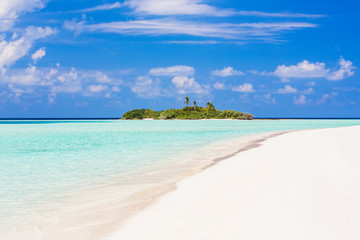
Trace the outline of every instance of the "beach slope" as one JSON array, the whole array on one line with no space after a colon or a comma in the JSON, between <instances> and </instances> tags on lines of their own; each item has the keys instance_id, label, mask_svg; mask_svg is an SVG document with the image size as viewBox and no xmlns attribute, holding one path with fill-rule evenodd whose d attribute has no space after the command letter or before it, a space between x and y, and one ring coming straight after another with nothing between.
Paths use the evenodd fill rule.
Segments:
<instances>
[{"instance_id":1,"label":"beach slope","mask_svg":"<svg viewBox=\"0 0 360 240\"><path fill-rule=\"evenodd\" d=\"M360 149L359 145L360 127L346 127L344 128L309 130L289 133L268 139L259 147L242 152L178 183L177 189L164 195L145 210L141 211L124 223L118 231L109 237L109 240L126 239L186 240L197 239L262 239L312 239L317 240L360 239Z\"/></svg>"}]
</instances>

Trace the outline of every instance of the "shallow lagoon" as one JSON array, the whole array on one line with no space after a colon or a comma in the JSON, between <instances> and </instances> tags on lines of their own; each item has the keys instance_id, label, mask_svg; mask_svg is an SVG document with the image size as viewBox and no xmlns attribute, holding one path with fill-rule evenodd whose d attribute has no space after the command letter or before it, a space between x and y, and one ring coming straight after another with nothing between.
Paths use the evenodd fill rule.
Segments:
<instances>
[{"instance_id":1,"label":"shallow lagoon","mask_svg":"<svg viewBox=\"0 0 360 240\"><path fill-rule=\"evenodd\" d=\"M142 174L142 170L146 171L179 160L175 157L183 153L190 153L211 143L267 132L360 125L360 120L261 120L247 121L225 120L210 120L206 121L0 121L0 128L0 224L5 232L19 221L14 219L24 218L35 209L39 210L50 202L59 201L64 195L77 189L82 189L112 181L121 176L126 177L130 173Z\"/></svg>"}]
</instances>

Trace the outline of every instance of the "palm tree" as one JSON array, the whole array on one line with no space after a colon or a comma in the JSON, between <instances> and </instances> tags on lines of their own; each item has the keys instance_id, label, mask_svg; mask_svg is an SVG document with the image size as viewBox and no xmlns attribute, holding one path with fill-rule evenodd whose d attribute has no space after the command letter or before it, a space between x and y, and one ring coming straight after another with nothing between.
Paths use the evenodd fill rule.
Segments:
<instances>
[{"instance_id":1,"label":"palm tree","mask_svg":"<svg viewBox=\"0 0 360 240\"><path fill-rule=\"evenodd\" d=\"M188 106L190 102L190 100L188 96L186 97L185 98L185 102L184 103Z\"/></svg>"},{"instance_id":2,"label":"palm tree","mask_svg":"<svg viewBox=\"0 0 360 240\"><path fill-rule=\"evenodd\" d=\"M216 109L215 108L214 105L210 102L209 101L206 105L208 110L212 111Z\"/></svg>"},{"instance_id":3,"label":"palm tree","mask_svg":"<svg viewBox=\"0 0 360 240\"><path fill-rule=\"evenodd\" d=\"M197 108L197 102L195 101L193 101L193 109L196 110Z\"/></svg>"}]
</instances>

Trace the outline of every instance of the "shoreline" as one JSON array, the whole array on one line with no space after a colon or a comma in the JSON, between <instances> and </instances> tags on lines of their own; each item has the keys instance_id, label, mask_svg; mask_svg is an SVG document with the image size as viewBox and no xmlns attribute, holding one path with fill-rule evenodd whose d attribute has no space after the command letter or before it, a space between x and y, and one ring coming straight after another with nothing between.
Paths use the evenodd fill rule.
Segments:
<instances>
[{"instance_id":1,"label":"shoreline","mask_svg":"<svg viewBox=\"0 0 360 240\"><path fill-rule=\"evenodd\" d=\"M250 234L246 231L230 228L224 225L232 225L235 218L230 216L231 221L227 220L229 216L220 211L224 211L229 213L230 207L222 206L219 213L217 198L222 194L229 195L227 199L222 199L222 201L229 201L231 203L230 199L234 197L240 198L244 203L250 204L247 199L242 199L240 193L234 193L224 192L224 189L236 187L237 183L233 183L237 176L230 176L232 181L224 182L215 180L222 177L229 178L225 172L230 172L234 175L234 169L239 168L238 164L246 166L253 164L249 161L242 161L242 163L237 162L242 158L254 160L254 162L261 162L265 165L258 165L259 169L253 168L252 171L261 171L264 175L269 174L264 168L272 169L274 164L279 168L283 167L276 162L270 164L259 157L255 157L259 155L264 158L264 151L270 146L274 147L279 146L273 143L284 144L285 147L291 147L289 142L284 142L284 139L288 141L296 137L306 141L314 141L314 139L309 138L309 134L317 136L320 134L320 138L330 134L333 137L339 135L346 138L346 134L358 134L360 137L360 128L356 126L348 127L295 131L287 132L289 134L279 133L275 133L275 136L270 137L263 139L259 139L248 146L250 148L241 149L230 156L225 156L216 161L197 174L186 178L180 181L175 184L175 190L162 195L147 208L139 211L119 227L118 231L110 236L108 239L145 239L141 237L147 236L151 240L151 236L155 236L159 239L204 239L210 236L214 237L208 239L236 239L244 235L236 235L240 233L245 234ZM282 158L281 151L286 152L287 156L293 158L292 154L283 149L275 149L275 154L281 160L275 159L287 165L290 165ZM327 155L332 162L331 153L337 155L339 151L343 151L342 147L346 147L340 144L340 147L327 149ZM319 152L332 144L328 139L324 139L328 145L319 142L320 148ZM278 225L266 229L273 234L287 234L280 232L276 232ZM218 213L225 219L221 219L226 223L219 223L213 219ZM220 238L219 232L231 234L232 238ZM241 206L232 202L231 206L235 209L239 208L246 213L248 209L241 209ZM202 231L192 228L191 225L201 225ZM152 220L154 221L151 228L144 223ZM354 176L356 184L360 183L360 176ZM261 185L256 185L252 191L256 191L256 187L260 188L267 192ZM274 209L266 209L274 217ZM314 178L317 180L316 176L306 173L309 178ZM350 233L359 237L353 228ZM213 192L213 195L203 198L209 193L205 191ZM346 139L351 143L351 138L355 138L348 135ZM247 185L240 182L238 183L249 190ZM195 214L194 220L192 217L188 218L190 213ZM245 221L245 219L235 214L240 220ZM336 169L327 169L331 172L336 171ZM268 150L267 154L271 155L273 152ZM207 186L207 184L216 186L212 188ZM360 194L354 197L360 200ZM254 225L246 229L255 229ZM299 143L306 145L306 142L300 141ZM242 181L249 181L244 177ZM275 196L269 195L267 197L273 198ZM265 239L260 237L251 239ZM218 229L218 232L212 230L210 229ZM303 148L300 144L297 148ZM318 158L313 161L321 161ZM285 206L291 203L285 202ZM300 215L298 222L302 220ZM249 155L254 157L249 159ZM336 164L341 166L341 162ZM214 192L214 188L219 190ZM266 223L271 225L271 221ZM240 172L245 170L238 169ZM310 162L310 171L312 171ZM302 169L306 172L308 169ZM196 201L200 198L202 201ZM283 239L289 239L289 235L288 238L280 238ZM298 153L301 154L309 154L307 153ZM290 207L291 211L295 210ZM307 139L303 137L307 135ZM337 138L333 140L339 141ZM278 171L276 168L272 170ZM354 203L356 207L360 207ZM248 226L243 222L244 226ZM252 201L257 201L256 198ZM203 205L206 205L205 210ZM179 208L182 210L175 210ZM326 151L321 153L325 154ZM325 226L326 230L329 231Z\"/></svg>"},{"instance_id":2,"label":"shoreline","mask_svg":"<svg viewBox=\"0 0 360 240\"><path fill-rule=\"evenodd\" d=\"M68 214L64 214L60 223L57 223L53 226L46 226L41 229L42 233L42 239L73 239L91 239L95 240L102 239L106 239L114 233L120 228L130 219L153 205L163 196L177 189L177 183L196 175L226 159L243 151L261 146L260 143L270 138L275 135L283 134L290 131L282 131L278 132L269 132L217 141L209 144L193 152L180 154L176 157L180 162L177 166L172 163L160 163L157 169L152 169L160 176L153 184L149 184L145 187L141 185L140 179L140 186L131 185L136 188L131 195L121 200L111 195L104 197L105 202L74 212ZM92 191L85 194L92 195L99 192L104 192L104 187L110 189L105 192L115 191L122 186L118 183L111 186L98 186ZM73 229L71 232L64 235L60 229ZM109 201L106 199L117 199L114 201ZM134 172L134 176L138 175ZM73 219L77 219L74 223Z\"/></svg>"},{"instance_id":3,"label":"shoreline","mask_svg":"<svg viewBox=\"0 0 360 240\"><path fill-rule=\"evenodd\" d=\"M139 172L145 172L142 176L134 172L130 173L122 178L110 178L105 182L88 186L68 193L52 204L52 208L45 207L42 211L45 215L30 221L36 223L35 229L31 229L24 222L20 223L19 233L22 237L10 237L5 239L77 239L106 239L117 234L119 230L134 218L157 205L158 201L167 196L177 192L179 184L216 167L239 155L260 147L268 140L274 139L280 135L285 135L298 132L313 131L310 129L291 130L257 133L246 136L240 136L196 146L196 150L189 152L184 152L173 157L171 161L159 161L156 166L150 166L140 169ZM131 190L132 194L124 196L120 194L124 190ZM134 178L128 178L132 173ZM152 177L149 182L148 176ZM157 178L153 178L156 174Z\"/></svg>"},{"instance_id":4,"label":"shoreline","mask_svg":"<svg viewBox=\"0 0 360 240\"><path fill-rule=\"evenodd\" d=\"M233 157L242 152L256 148L261 147L263 142L274 137L293 132L298 130L293 130L291 131L268 132L224 140L214 142L201 149L191 161L200 160L200 156L204 150L208 150L212 148L219 148L219 144L221 144L220 148L221 154L215 151L216 152L210 160L206 158L206 161L199 164L194 163L190 168L185 171L185 174L180 174L171 181L167 181L134 193L123 201L130 205L125 210L117 219L117 220L111 223L107 226L103 226L92 233L92 237L87 238L92 240L107 239L117 232L118 229L123 227L123 226L127 221L143 211L145 211L155 205L159 199L168 194L177 190L177 184L210 168L220 163L221 162ZM191 153L178 156L178 159L191 156ZM230 152L225 150L224 146L229 144L233 146L228 147ZM166 172L170 170L165 165L161 165L161 168L165 168ZM174 166L170 167L174 170ZM236 144L237 148L234 147Z\"/></svg>"},{"instance_id":5,"label":"shoreline","mask_svg":"<svg viewBox=\"0 0 360 240\"><path fill-rule=\"evenodd\" d=\"M172 160L170 163L159 163L157 168L150 167L152 171L144 171L148 174L156 173L160 177L152 180L154 182L146 183L141 179L137 178L137 172L131 173L135 177L131 183L126 176L124 182L120 179L114 179L107 183L96 185L90 185L86 188L74 190L73 193L66 194L59 202L55 202L48 206L44 206L44 210L49 209L46 215L31 221L36 223L35 229L31 229L26 222L21 223L21 232L14 237L10 234L8 239L52 239L105 239L113 233L125 222L140 211L145 210L159 199L159 198L175 189L178 182L196 174L224 159L226 159L230 156L237 153L233 151L244 151L251 147L257 147L256 143L263 141L275 132L262 133L216 141L199 147L197 155L193 152L185 153L176 156L180 163L175 166ZM125 188L131 189L133 193L125 198L117 193Z\"/></svg>"}]
</instances>

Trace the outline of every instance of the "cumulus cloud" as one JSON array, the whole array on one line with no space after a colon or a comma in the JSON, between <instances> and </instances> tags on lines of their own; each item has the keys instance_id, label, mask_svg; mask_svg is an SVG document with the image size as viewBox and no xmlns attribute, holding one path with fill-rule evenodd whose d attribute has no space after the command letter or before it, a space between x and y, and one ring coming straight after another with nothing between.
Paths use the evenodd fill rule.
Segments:
<instances>
[{"instance_id":1,"label":"cumulus cloud","mask_svg":"<svg viewBox=\"0 0 360 240\"><path fill-rule=\"evenodd\" d=\"M109 89L107 88L109 87L102 85L90 85L88 88L91 92L96 93L101 92Z\"/></svg>"},{"instance_id":2,"label":"cumulus cloud","mask_svg":"<svg viewBox=\"0 0 360 240\"><path fill-rule=\"evenodd\" d=\"M77 70L75 68L71 68L71 70L67 72L62 73L55 77L51 87L52 88L51 92L56 93L73 93L82 92L82 83L80 78L79 78Z\"/></svg>"},{"instance_id":3,"label":"cumulus cloud","mask_svg":"<svg viewBox=\"0 0 360 240\"><path fill-rule=\"evenodd\" d=\"M2 81L5 82L12 84L30 86L40 86L49 85L49 83L46 78L46 74L40 71L34 66L29 65L29 67L22 71L17 71L14 73L3 78Z\"/></svg>"},{"instance_id":4,"label":"cumulus cloud","mask_svg":"<svg viewBox=\"0 0 360 240\"><path fill-rule=\"evenodd\" d=\"M123 82L119 79L109 77L107 74L99 71L79 71L74 68L40 68L40 69L35 66L29 65L29 67L25 69L9 69L1 74L0 83L4 86L8 86L13 95L16 96L16 100L18 101L21 95L36 91L39 96L47 94L49 103L54 103L58 94L80 94L84 96L91 96L95 94L99 95L100 94L105 97L109 97L112 93L121 92L120 86Z\"/></svg>"},{"instance_id":5,"label":"cumulus cloud","mask_svg":"<svg viewBox=\"0 0 360 240\"><path fill-rule=\"evenodd\" d=\"M39 39L44 38L52 34L56 33L56 30L49 27L37 27L31 26L26 29L24 34L20 37L16 37L10 41L2 40L0 43L0 68L8 67L15 63L18 60L23 57L28 53L34 42Z\"/></svg>"},{"instance_id":6,"label":"cumulus cloud","mask_svg":"<svg viewBox=\"0 0 360 240\"><path fill-rule=\"evenodd\" d=\"M121 91L120 87L116 86L115 86L111 88L111 91L114 92L120 92Z\"/></svg>"},{"instance_id":7,"label":"cumulus cloud","mask_svg":"<svg viewBox=\"0 0 360 240\"><path fill-rule=\"evenodd\" d=\"M178 88L181 88L185 86L191 86L193 84L194 80L194 78L190 78L186 76L177 76L172 79L172 83Z\"/></svg>"},{"instance_id":8,"label":"cumulus cloud","mask_svg":"<svg viewBox=\"0 0 360 240\"><path fill-rule=\"evenodd\" d=\"M121 79L109 77L109 75L101 71L85 71L81 72L81 78L87 81L87 82L91 82L110 85L119 85L123 84L123 80Z\"/></svg>"},{"instance_id":9,"label":"cumulus cloud","mask_svg":"<svg viewBox=\"0 0 360 240\"><path fill-rule=\"evenodd\" d=\"M213 88L217 90L224 90L226 88L224 83L216 82L217 83L213 84Z\"/></svg>"},{"instance_id":10,"label":"cumulus cloud","mask_svg":"<svg viewBox=\"0 0 360 240\"><path fill-rule=\"evenodd\" d=\"M290 86L291 85L287 85L285 86L283 87L285 88L281 88L277 90L277 93L282 94L293 94L298 92L298 90L297 89Z\"/></svg>"},{"instance_id":11,"label":"cumulus cloud","mask_svg":"<svg viewBox=\"0 0 360 240\"><path fill-rule=\"evenodd\" d=\"M336 71L330 73L330 75L326 78L329 80L338 81L336 80L341 80L347 77L353 76L354 75L354 71L353 70L355 67L352 66L352 62L348 60L345 60L342 56L339 61L340 69Z\"/></svg>"},{"instance_id":12,"label":"cumulus cloud","mask_svg":"<svg viewBox=\"0 0 360 240\"><path fill-rule=\"evenodd\" d=\"M302 93L307 94L313 94L314 93L314 89L313 88L309 88L307 89Z\"/></svg>"},{"instance_id":13,"label":"cumulus cloud","mask_svg":"<svg viewBox=\"0 0 360 240\"><path fill-rule=\"evenodd\" d=\"M0 31L5 31L11 29L20 14L28 12L32 12L45 6L46 0L3 0L1 1L0 2Z\"/></svg>"},{"instance_id":14,"label":"cumulus cloud","mask_svg":"<svg viewBox=\"0 0 360 240\"><path fill-rule=\"evenodd\" d=\"M310 63L309 61L305 60L304 61L299 63L296 65L285 66L285 65L278 66L275 72L274 71L275 75L282 77L291 78L314 78L323 77L327 75L329 70L325 69L325 64L323 63Z\"/></svg>"},{"instance_id":15,"label":"cumulus cloud","mask_svg":"<svg viewBox=\"0 0 360 240\"><path fill-rule=\"evenodd\" d=\"M317 102L317 104L323 104L327 102L328 100L333 99L339 94L335 92L334 92L330 94L324 94Z\"/></svg>"},{"instance_id":16,"label":"cumulus cloud","mask_svg":"<svg viewBox=\"0 0 360 240\"><path fill-rule=\"evenodd\" d=\"M172 78L171 82L175 87L162 88L160 83L160 79L154 79L149 76L140 76L136 78L135 84L130 87L131 91L139 97L146 98L152 98L162 96L170 97L179 94L184 95L182 94L187 94L192 93L201 95L208 94L210 90L208 86L202 85L198 82L192 77L184 76L176 76Z\"/></svg>"},{"instance_id":17,"label":"cumulus cloud","mask_svg":"<svg viewBox=\"0 0 360 240\"><path fill-rule=\"evenodd\" d=\"M208 94L209 92L209 87L207 86L203 86L199 83L193 78L189 78L188 76L177 76L172 79L172 83L175 85L178 90L178 93L183 94L193 93L200 94Z\"/></svg>"},{"instance_id":18,"label":"cumulus cloud","mask_svg":"<svg viewBox=\"0 0 360 240\"><path fill-rule=\"evenodd\" d=\"M30 87L21 88L17 87L12 84L9 84L8 87L12 94L13 99L12 99L13 101L18 103L20 102L20 98L23 94L27 94L35 92L34 91L34 89Z\"/></svg>"},{"instance_id":19,"label":"cumulus cloud","mask_svg":"<svg viewBox=\"0 0 360 240\"><path fill-rule=\"evenodd\" d=\"M149 74L155 76L191 76L195 73L195 69L193 67L181 65L176 65L178 66L174 66L163 68L154 68L149 71Z\"/></svg>"},{"instance_id":20,"label":"cumulus cloud","mask_svg":"<svg viewBox=\"0 0 360 240\"><path fill-rule=\"evenodd\" d=\"M341 80L354 75L352 63L351 61L345 60L342 56L339 61L339 66L340 66L338 70L332 71L326 67L325 63L315 62L317 63L310 63L309 61L305 60L301 62L296 65L289 65L291 66L282 65L278 66L274 73L274 75L284 78L325 78L329 80L338 81L336 80Z\"/></svg>"},{"instance_id":21,"label":"cumulus cloud","mask_svg":"<svg viewBox=\"0 0 360 240\"><path fill-rule=\"evenodd\" d=\"M112 4L105 4L96 6L91 8L88 8L84 9L78 11L80 12L90 12L104 10L109 10L119 8L122 6L120 2L116 2Z\"/></svg>"},{"instance_id":22,"label":"cumulus cloud","mask_svg":"<svg viewBox=\"0 0 360 240\"><path fill-rule=\"evenodd\" d=\"M245 83L242 85L236 86L232 88L232 91L241 92L247 92L247 93L251 92L255 92L254 88L253 90L253 85L249 83Z\"/></svg>"},{"instance_id":23,"label":"cumulus cloud","mask_svg":"<svg viewBox=\"0 0 360 240\"><path fill-rule=\"evenodd\" d=\"M38 59L40 59L46 55L46 53L45 48L41 48L39 49L31 55L31 59L36 63Z\"/></svg>"},{"instance_id":24,"label":"cumulus cloud","mask_svg":"<svg viewBox=\"0 0 360 240\"><path fill-rule=\"evenodd\" d=\"M31 93L35 88L38 95L44 94L48 95L49 102L54 103L56 96L56 94L61 92L70 93L81 92L81 83L80 79L78 79L76 70L72 69L69 71L64 71L60 72L56 69L39 69L34 66L30 66L25 69L18 69L9 71L2 77L1 82L2 83L8 84L9 89L14 93L17 101L19 101L19 97L24 94Z\"/></svg>"},{"instance_id":25,"label":"cumulus cloud","mask_svg":"<svg viewBox=\"0 0 360 240\"><path fill-rule=\"evenodd\" d=\"M79 88L78 86L81 86L86 84L95 85L93 86L105 85L109 87L116 87L115 90L118 89L119 85L123 84L123 80L109 77L106 73L99 71L79 71L74 68L67 69L53 68L41 68L39 69L35 66L29 65L29 67L25 69L15 69L6 71L1 75L2 77L0 83L10 83L18 85L39 86L51 86L60 87L56 89L68 89L63 92L76 92L75 89L81 90L83 87ZM71 87L72 85L77 87L73 88Z\"/></svg>"},{"instance_id":26,"label":"cumulus cloud","mask_svg":"<svg viewBox=\"0 0 360 240\"><path fill-rule=\"evenodd\" d=\"M244 75L244 73L242 71L236 70L232 67L228 66L230 67L225 67L224 69L220 70L216 70L212 72L213 77L214 76L225 77L235 76Z\"/></svg>"},{"instance_id":27,"label":"cumulus cloud","mask_svg":"<svg viewBox=\"0 0 360 240\"><path fill-rule=\"evenodd\" d=\"M148 76L141 76L137 77L134 85L130 88L133 93L137 94L138 97L149 98L151 98L163 95L162 90L160 86L160 80L158 79L154 80Z\"/></svg>"},{"instance_id":28,"label":"cumulus cloud","mask_svg":"<svg viewBox=\"0 0 360 240\"><path fill-rule=\"evenodd\" d=\"M307 96L301 95L300 95L299 98L294 97L294 104L297 105L303 105L309 102L307 100L306 97Z\"/></svg>"},{"instance_id":29,"label":"cumulus cloud","mask_svg":"<svg viewBox=\"0 0 360 240\"><path fill-rule=\"evenodd\" d=\"M272 104L276 104L276 99L272 97L273 96L269 93L270 94L266 94L264 95L265 101L265 103Z\"/></svg>"}]
</instances>

